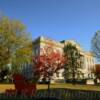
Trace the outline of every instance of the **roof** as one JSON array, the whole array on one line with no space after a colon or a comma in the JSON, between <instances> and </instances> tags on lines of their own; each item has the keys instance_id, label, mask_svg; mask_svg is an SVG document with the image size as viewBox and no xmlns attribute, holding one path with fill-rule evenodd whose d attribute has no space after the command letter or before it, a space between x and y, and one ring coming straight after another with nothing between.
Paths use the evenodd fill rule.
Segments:
<instances>
[{"instance_id":1,"label":"roof","mask_svg":"<svg viewBox=\"0 0 100 100\"><path fill-rule=\"evenodd\" d=\"M41 36L39 37L33 41L33 44L37 44L36 45L41 42L46 43L50 44L48 43L52 44L51 43L55 45L58 45L59 47L63 47L63 44L59 42L49 38L47 37Z\"/></svg>"}]
</instances>

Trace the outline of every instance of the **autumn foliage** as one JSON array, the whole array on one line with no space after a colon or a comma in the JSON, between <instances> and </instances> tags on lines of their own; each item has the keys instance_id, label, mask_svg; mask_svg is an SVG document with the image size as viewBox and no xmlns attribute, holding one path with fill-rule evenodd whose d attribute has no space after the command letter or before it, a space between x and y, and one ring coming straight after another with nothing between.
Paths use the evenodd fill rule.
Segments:
<instances>
[{"instance_id":1,"label":"autumn foliage","mask_svg":"<svg viewBox=\"0 0 100 100\"><path fill-rule=\"evenodd\" d=\"M42 48L40 52L42 53L38 56L34 56L33 58L33 62L35 69L35 76L38 76L39 79L41 76L46 79L49 79L50 80L53 74L57 72L59 69L63 68L65 63L65 59L63 55L58 51L54 51L51 47L44 47L46 48Z\"/></svg>"}]
</instances>

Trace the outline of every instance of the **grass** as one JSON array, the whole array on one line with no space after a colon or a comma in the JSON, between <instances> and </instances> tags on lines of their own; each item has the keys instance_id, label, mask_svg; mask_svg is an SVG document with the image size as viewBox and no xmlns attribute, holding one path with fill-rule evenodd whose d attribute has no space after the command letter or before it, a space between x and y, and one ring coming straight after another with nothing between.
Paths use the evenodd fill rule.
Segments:
<instances>
[{"instance_id":1,"label":"grass","mask_svg":"<svg viewBox=\"0 0 100 100\"><path fill-rule=\"evenodd\" d=\"M68 97L65 95L65 92L62 92L68 89L69 89L69 92L67 90L66 92L67 94L67 91L69 95L70 94L72 96L73 93L76 93L77 93L77 97L79 97L81 92L76 91L76 92L75 91L72 93L71 91L70 93L70 88L71 89L74 90L79 90L92 91L100 91L100 86L88 85L81 85L77 84L73 85L74 84L67 84L63 83L59 84L51 84L50 86L52 93L56 93L57 92L57 95L60 93L61 93L61 97L66 98ZM26 97L14 96L8 97L6 96L5 95L4 92L2 93L4 96L2 97L0 97L1 98L3 99L1 100L41 100L39 99L35 99L32 97L33 98ZM38 92L43 94L43 96L46 92L45 91L48 87L48 85L46 84L37 84L37 88ZM2 89L4 91L6 90L4 89L10 89L10 88L14 89L14 84L0 84L0 93ZM90 94L90 98L91 98L91 92L87 92L83 93L83 91L81 95L85 98L87 98L84 96L88 96L85 94L89 93ZM96 96L99 96L97 95L99 94L95 95L95 92L92 92L92 97L94 97L93 94ZM54 91L57 89L59 89L59 93L57 91ZM92 100L97 100L98 99L94 99ZM91 100L92 99L89 99L87 100ZM62 100L67 100L65 99L64 99ZM82 100L80 99L79 99L77 100ZM60 90L61 87L61 92ZM70 98L69 100L71 100Z\"/></svg>"},{"instance_id":2,"label":"grass","mask_svg":"<svg viewBox=\"0 0 100 100\"><path fill-rule=\"evenodd\" d=\"M90 91L100 91L100 86L90 85L81 85L77 84L73 85L74 84L68 84L63 83L59 84L52 84L51 83L50 88L58 88L71 89L83 90ZM47 89L48 86L43 84L43 85L38 84L37 87L37 89Z\"/></svg>"},{"instance_id":3,"label":"grass","mask_svg":"<svg viewBox=\"0 0 100 100\"><path fill-rule=\"evenodd\" d=\"M100 91L100 86L88 85L84 85L74 84L76 85L71 84L59 83L60 84L55 83L57 84L52 84L51 83L50 88L58 88L71 89L85 90L88 91L86 90L93 91ZM5 92L6 89L14 89L14 87L15 89L14 84L0 84L0 93ZM43 89L47 89L48 87L48 85L46 84L37 84L37 90Z\"/></svg>"}]
</instances>

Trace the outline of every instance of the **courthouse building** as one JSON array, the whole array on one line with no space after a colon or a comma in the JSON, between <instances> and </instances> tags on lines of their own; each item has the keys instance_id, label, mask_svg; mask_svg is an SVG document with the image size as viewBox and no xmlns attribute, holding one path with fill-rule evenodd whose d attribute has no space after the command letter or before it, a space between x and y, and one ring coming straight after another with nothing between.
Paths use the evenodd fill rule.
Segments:
<instances>
[{"instance_id":1,"label":"courthouse building","mask_svg":"<svg viewBox=\"0 0 100 100\"><path fill-rule=\"evenodd\" d=\"M95 69L95 60L91 52L88 52L84 51L78 43L72 40L66 40L59 42L42 36L40 37L39 37L33 41L33 49L34 53L33 51L34 55L35 55L37 56L42 54L42 51L41 51L45 46L49 46L55 51L57 51L61 53L61 54L65 53L63 52L63 48L67 45L66 44L69 42L76 45L77 48L82 56L83 65L81 69L80 69L84 75L84 78L89 79L94 77L94 73L93 72ZM64 69L62 69L58 71L59 73L59 75L56 75L56 73L54 73L52 82L58 81L62 81L63 82L65 80L63 75Z\"/></svg>"}]
</instances>

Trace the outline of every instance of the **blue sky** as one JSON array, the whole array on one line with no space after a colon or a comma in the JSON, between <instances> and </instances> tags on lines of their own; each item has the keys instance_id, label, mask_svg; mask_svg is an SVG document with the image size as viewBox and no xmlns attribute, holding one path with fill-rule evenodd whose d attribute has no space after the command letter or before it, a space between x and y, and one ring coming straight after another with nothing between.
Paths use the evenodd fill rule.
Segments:
<instances>
[{"instance_id":1,"label":"blue sky","mask_svg":"<svg viewBox=\"0 0 100 100\"><path fill-rule=\"evenodd\" d=\"M52 39L54 39L58 41L63 40L73 39L77 41L85 50L90 50L91 43L91 39L96 31L99 30L100 30L100 0L0 0L0 13L5 15L12 19L16 19L19 20L26 25L27 29L27 31L31 33L33 39L39 37L37 36L43 35Z\"/></svg>"}]
</instances>

